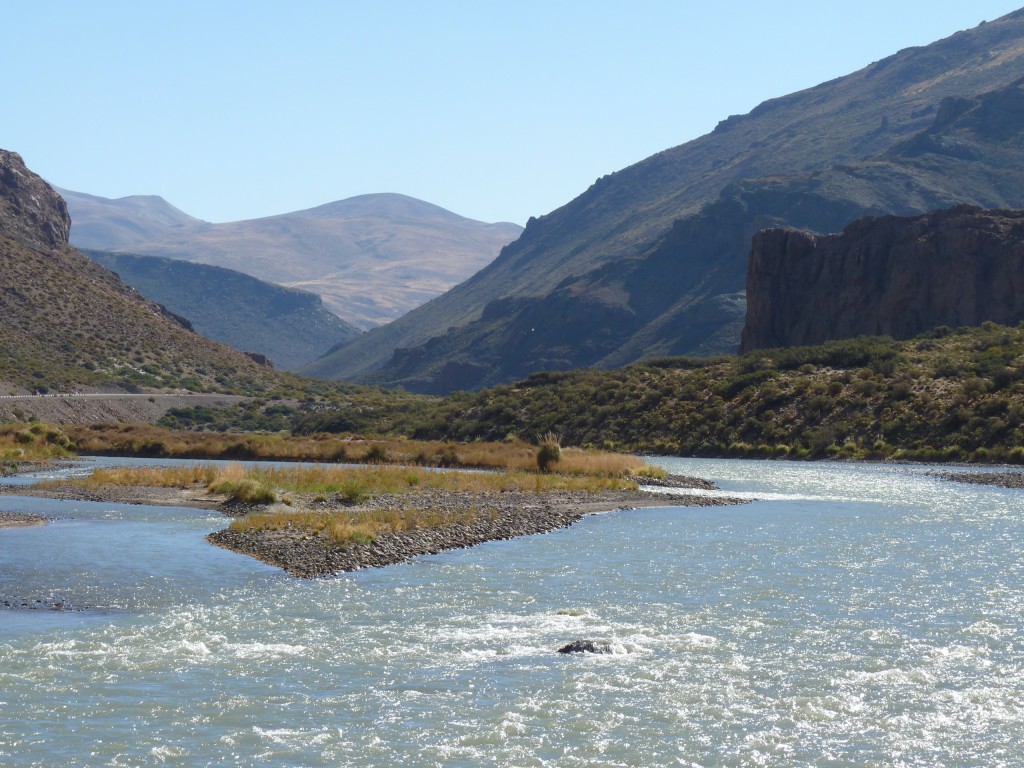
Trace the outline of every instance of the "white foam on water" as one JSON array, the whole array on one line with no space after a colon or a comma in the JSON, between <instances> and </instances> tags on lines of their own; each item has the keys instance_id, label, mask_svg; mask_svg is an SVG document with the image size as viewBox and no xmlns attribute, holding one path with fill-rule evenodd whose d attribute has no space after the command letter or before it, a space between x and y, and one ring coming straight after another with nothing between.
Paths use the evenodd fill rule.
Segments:
<instances>
[{"instance_id":1,"label":"white foam on water","mask_svg":"<svg viewBox=\"0 0 1024 768\"><path fill-rule=\"evenodd\" d=\"M306 647L298 644L251 642L242 644L227 643L223 649L227 652L232 653L236 658L243 659L264 658L269 659L284 656L294 656L306 654Z\"/></svg>"}]
</instances>

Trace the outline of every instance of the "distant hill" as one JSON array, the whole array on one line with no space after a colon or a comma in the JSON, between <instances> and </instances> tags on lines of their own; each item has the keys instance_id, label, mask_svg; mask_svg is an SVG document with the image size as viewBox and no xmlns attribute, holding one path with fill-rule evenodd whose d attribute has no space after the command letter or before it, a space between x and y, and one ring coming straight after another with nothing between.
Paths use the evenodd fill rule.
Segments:
<instances>
[{"instance_id":1,"label":"distant hill","mask_svg":"<svg viewBox=\"0 0 1024 768\"><path fill-rule=\"evenodd\" d=\"M318 295L265 282L233 270L165 258L99 251L83 250L85 254L119 275L123 280L146 296L189 320L198 333L242 350L260 353L270 358L278 369L293 370L316 359L333 347L362 333L359 329L326 310Z\"/></svg>"},{"instance_id":2,"label":"distant hill","mask_svg":"<svg viewBox=\"0 0 1024 768\"><path fill-rule=\"evenodd\" d=\"M279 383L278 375L237 350L201 337L187 328L182 320L126 285L111 272L67 245L70 221L64 201L14 153L0 149L0 303L0 380L28 389L66 390L79 386L177 388L248 393L261 392Z\"/></svg>"},{"instance_id":3,"label":"distant hill","mask_svg":"<svg viewBox=\"0 0 1024 768\"><path fill-rule=\"evenodd\" d=\"M224 267L249 274L262 280L319 294L330 311L361 328L370 328L394 319L463 281L493 260L500 248L515 239L523 228L511 223L488 224L464 218L432 204L398 194L363 195L310 209L266 218L219 224L205 223L180 212L158 197L133 197L111 200L73 192L64 192L72 219L71 243L84 248L158 256Z\"/></svg>"},{"instance_id":4,"label":"distant hill","mask_svg":"<svg viewBox=\"0 0 1024 768\"><path fill-rule=\"evenodd\" d=\"M139 244L160 236L175 229L205 224L200 220L192 217L176 208L159 196L149 195L135 195L117 199L110 199L53 187L64 199L72 216L72 231L71 242L77 245L103 244L103 248L111 250L130 249Z\"/></svg>"},{"instance_id":5,"label":"distant hill","mask_svg":"<svg viewBox=\"0 0 1024 768\"><path fill-rule=\"evenodd\" d=\"M522 235L477 275L397 321L359 337L305 370L325 378L348 378L424 392L472 389L514 380L536 370L617 366L655 355L704 355L736 351L744 320L746 263L752 235L762 228L784 225L824 232L837 231L861 215L913 215L962 203L1005 208L1024 207L1024 117L1021 81L1024 76L1024 10L924 47L907 49L845 77L763 103L747 115L728 118L711 133L602 178L572 202L529 223Z\"/></svg>"}]
</instances>

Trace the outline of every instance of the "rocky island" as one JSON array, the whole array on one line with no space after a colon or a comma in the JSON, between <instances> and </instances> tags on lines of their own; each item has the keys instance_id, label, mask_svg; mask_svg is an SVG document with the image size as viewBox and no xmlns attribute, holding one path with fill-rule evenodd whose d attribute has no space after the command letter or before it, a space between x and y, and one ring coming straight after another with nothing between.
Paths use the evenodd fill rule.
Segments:
<instances>
[{"instance_id":1,"label":"rocky island","mask_svg":"<svg viewBox=\"0 0 1024 768\"><path fill-rule=\"evenodd\" d=\"M568 527L588 514L648 506L713 506L742 502L705 492L716 489L713 483L697 478L670 476L646 468L648 474L567 475L516 470L471 472L402 466L325 466L277 469L223 465L97 469L91 476L30 485L0 487L0 493L68 499L217 509L233 519L229 527L206 537L211 543L259 559L299 577L309 578L406 562L414 557Z\"/></svg>"}]
</instances>

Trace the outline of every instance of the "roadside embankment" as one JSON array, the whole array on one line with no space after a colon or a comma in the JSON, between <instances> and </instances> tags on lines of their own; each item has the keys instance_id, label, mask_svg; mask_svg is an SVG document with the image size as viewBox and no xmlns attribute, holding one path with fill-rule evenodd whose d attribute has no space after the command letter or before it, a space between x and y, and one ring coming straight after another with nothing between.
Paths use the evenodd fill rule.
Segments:
<instances>
[{"instance_id":1,"label":"roadside embankment","mask_svg":"<svg viewBox=\"0 0 1024 768\"><path fill-rule=\"evenodd\" d=\"M225 394L97 393L63 394L0 396L0 420L13 420L26 421L33 418L49 424L134 423L154 423L172 408L201 406L220 407L246 401L246 397Z\"/></svg>"}]
</instances>

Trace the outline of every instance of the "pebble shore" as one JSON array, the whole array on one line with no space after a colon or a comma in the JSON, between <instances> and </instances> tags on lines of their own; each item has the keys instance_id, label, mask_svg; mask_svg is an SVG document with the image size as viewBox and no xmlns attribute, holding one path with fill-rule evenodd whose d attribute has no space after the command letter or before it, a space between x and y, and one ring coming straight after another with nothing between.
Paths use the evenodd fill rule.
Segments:
<instances>
[{"instance_id":1,"label":"pebble shore","mask_svg":"<svg viewBox=\"0 0 1024 768\"><path fill-rule=\"evenodd\" d=\"M311 510L327 513L371 509L436 511L472 521L384 534L369 543L340 546L320 534L304 529L234 531L228 528L206 536L215 545L253 557L301 578L313 578L406 562L418 556L473 546L481 543L543 533L570 526L588 514L651 506L715 506L744 503L735 499L702 495L698 492L715 488L714 484L704 479L675 476L660 480L643 479L644 486L659 486L653 490L520 492L462 492L425 489L411 494L375 497L355 508L337 499L325 501L290 493L293 510ZM0 486L0 494L43 496L52 498L216 509L235 517L268 509L233 503L209 495L204 488L183 489L151 487L105 486L85 488L72 485L36 486ZM0 526L43 524L47 521L42 516L0 512ZM679 488L697 492L680 496ZM659 488L672 489L675 493L661 492Z\"/></svg>"},{"instance_id":2,"label":"pebble shore","mask_svg":"<svg viewBox=\"0 0 1024 768\"><path fill-rule=\"evenodd\" d=\"M0 512L0 528L21 527L43 525L48 521L45 516L28 513L10 512Z\"/></svg>"},{"instance_id":3,"label":"pebble shore","mask_svg":"<svg viewBox=\"0 0 1024 768\"><path fill-rule=\"evenodd\" d=\"M972 484L979 484L1018 489L1024 488L1024 472L1017 471L1005 472L971 472L937 471L934 474L948 480Z\"/></svg>"},{"instance_id":4,"label":"pebble shore","mask_svg":"<svg viewBox=\"0 0 1024 768\"><path fill-rule=\"evenodd\" d=\"M453 511L472 509L478 513L472 523L457 523L442 527L383 534L370 543L339 546L320 535L300 530L259 530L235 531L228 529L209 534L208 540L216 545L251 556L301 578L316 578L345 572L406 562L418 556L473 546L485 542L543 533L572 525L587 514L647 506L714 506L742 503L738 500L697 495L685 496L633 491L617 491L592 493L560 491L538 494L509 493L473 494L442 491L395 497L377 497L370 505L382 508L426 508ZM699 484L681 486L707 488L706 480Z\"/></svg>"}]
</instances>

